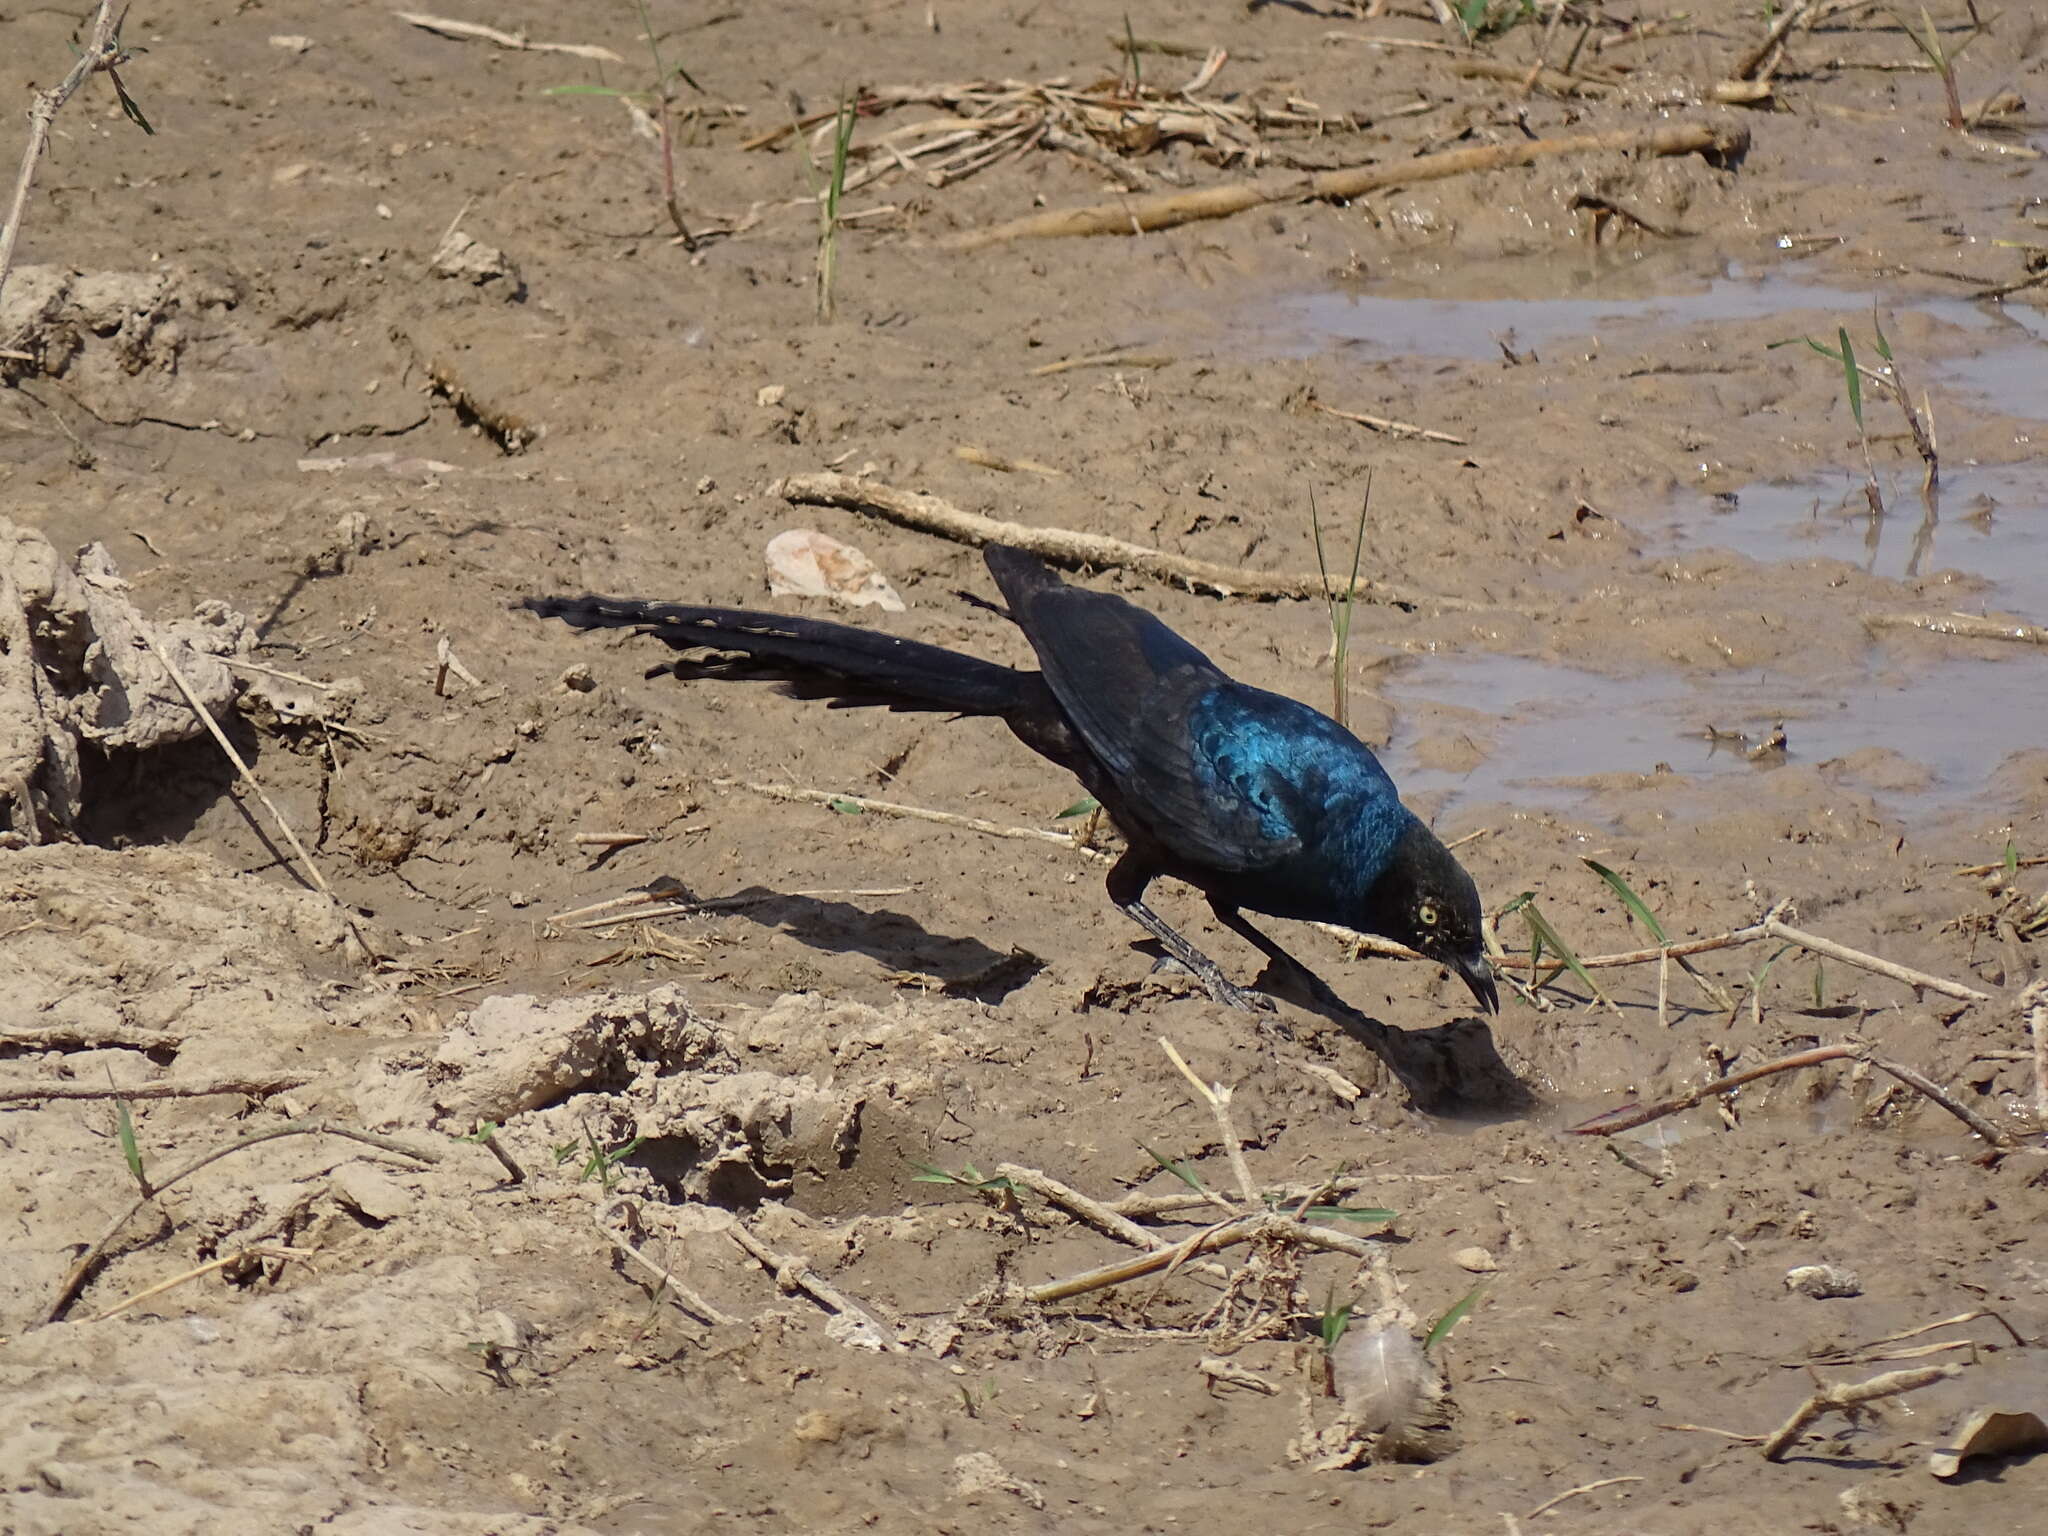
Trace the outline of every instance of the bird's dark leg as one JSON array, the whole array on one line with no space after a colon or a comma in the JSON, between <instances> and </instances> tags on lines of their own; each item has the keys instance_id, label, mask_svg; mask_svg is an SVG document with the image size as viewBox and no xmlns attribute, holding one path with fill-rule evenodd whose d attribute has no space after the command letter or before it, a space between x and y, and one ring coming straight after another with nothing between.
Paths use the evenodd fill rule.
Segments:
<instances>
[{"instance_id":1,"label":"bird's dark leg","mask_svg":"<svg viewBox=\"0 0 2048 1536\"><path fill-rule=\"evenodd\" d=\"M1245 918L1238 909L1212 897L1210 902L1213 913L1221 923L1254 945L1271 960L1299 974L1304 980L1314 998L1323 1006L1334 1008L1344 1015L1357 1016L1358 1011L1339 997L1315 972Z\"/></svg>"},{"instance_id":2,"label":"bird's dark leg","mask_svg":"<svg viewBox=\"0 0 2048 1536\"><path fill-rule=\"evenodd\" d=\"M1219 1003L1245 1012L1259 1012L1269 1005L1228 981L1218 966L1155 913L1142 899L1153 872L1132 853L1126 853L1112 869L1106 880L1108 896L1117 907L1146 930L1159 942L1169 955L1189 970Z\"/></svg>"}]
</instances>

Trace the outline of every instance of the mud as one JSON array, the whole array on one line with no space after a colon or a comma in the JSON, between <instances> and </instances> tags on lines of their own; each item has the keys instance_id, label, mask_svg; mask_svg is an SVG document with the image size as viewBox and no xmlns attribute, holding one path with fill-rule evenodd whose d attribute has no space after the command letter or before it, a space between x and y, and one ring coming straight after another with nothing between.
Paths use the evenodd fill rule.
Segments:
<instances>
[{"instance_id":1,"label":"mud","mask_svg":"<svg viewBox=\"0 0 2048 1536\"><path fill-rule=\"evenodd\" d=\"M2038 120L1951 134L1929 75L1891 19L1852 8L1796 39L1769 110L1700 105L1763 24L1721 2L1597 57L1626 84L1594 102L1454 74L1425 20L1302 6L1130 13L1131 32L1231 51L1210 97L1375 120L1273 143L1318 167L1698 116L1741 118L1753 139L1739 164L1599 155L1129 237L949 250L947 235L1105 196L1100 165L1040 146L938 187L900 168L847 195L832 323L815 320L813 183L791 145L741 146L847 86L1115 75L1120 4L821 6L653 12L694 82L675 155L689 250L661 207L658 155L616 97L547 91L644 78L633 8L498 7L492 27L617 51L624 66L435 35L363 5L209 4L130 14L124 82L160 131L141 136L98 80L61 114L0 307L0 513L69 557L97 542L149 625L215 627L237 697L222 723L335 892L321 896L211 739L101 739L10 703L0 895L0 1090L124 1091L145 1179L287 1120L381 1136L279 1135L197 1169L107 1236L137 1197L112 1096L0 1099L0 1527L12 1531L1046 1531L2019 1532L2036 1526L2045 1464L2021 1457L1936 1481L1925 1458L1975 1408L2047 1411L2048 1258L2032 1050L2016 999L2038 963L2048 792L2040 650L1865 625L1869 614L1961 610L2048 622L2043 288L2020 288L2042 247ZM1698 956L1734 1008L1654 965L1599 971L1609 1008L1567 973L1481 1027L1456 980L1299 930L1284 939L1385 1032L1368 1041L1289 1001L1255 1027L1163 973L1100 895L1101 864L1070 845L769 798L743 786L780 783L1050 830L1079 791L990 724L822 709L741 686L650 678L647 642L578 636L510 608L524 594L582 591L841 612L768 589L767 542L808 527L858 547L907 606L850 620L1022 662L971 548L765 493L777 476L834 467L984 512L1268 571L1314 570L1311 494L1343 551L1371 474L1363 574L1456 602L1356 610L1349 715L1500 908L1524 890L1581 955L1648 942L1586 858L1619 870L1677 940L1734 930L1788 899L1801 927L1989 994L1966 1004L1773 944ZM1238 1188L1215 1116L1157 1044L1223 1085L1254 1181L1306 1189L1342 1172L1374 1258L1270 1245L1044 1305L1022 1291L1132 1252L994 1174L1020 1164L1100 1199ZM1218 599L1106 572L1244 680L1328 705L1331 629L1322 604ZM1414 1442L1349 1433L1320 1333L1332 1308L1423 1330L1485 1281L1468 1315L1434 1348ZM2003 1158L1884 1075L1837 1061L1606 1141L1569 1134L1585 1116L1852 1035L1931 1076L2021 1142ZM1790 339L1849 331L1870 363L1878 325L1940 439L1934 504L1895 405L1865 392L1878 521L1840 368ZM1767 1435L1815 1386L1935 1362L1957 1377L1818 1424L1782 1463L1714 1430ZM2010 11L1961 56L1962 94L2047 91L2039 25ZM67 65L67 16L0 15L0 95L19 101ZM1161 913L1247 977L1255 960L1185 889L1159 888ZM106 675L34 654L67 722L106 702ZM1202 185L1227 174L1180 140L1128 161ZM1853 1294L1814 1298L1785 1277L1814 1264L1853 1272ZM1544 28L1515 24L1485 51L1527 66ZM862 122L855 142L944 112L909 104ZM1146 81L1193 77L1201 59L1143 54ZM1313 403L1463 439L1377 434ZM0 623L48 637L24 599ZM247 1090L149 1099L180 1082Z\"/></svg>"}]
</instances>

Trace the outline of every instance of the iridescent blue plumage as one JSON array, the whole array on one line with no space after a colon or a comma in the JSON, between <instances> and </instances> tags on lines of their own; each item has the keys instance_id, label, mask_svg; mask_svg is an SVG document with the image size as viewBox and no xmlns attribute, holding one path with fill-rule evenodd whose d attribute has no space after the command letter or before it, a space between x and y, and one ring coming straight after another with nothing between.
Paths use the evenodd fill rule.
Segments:
<instances>
[{"instance_id":1,"label":"iridescent blue plumage","mask_svg":"<svg viewBox=\"0 0 2048 1536\"><path fill-rule=\"evenodd\" d=\"M1335 721L1290 698L1226 680L1202 692L1187 711L1191 758L1196 777L1211 794L1248 804L1267 840L1294 845L1288 857L1265 878L1255 869L1238 874L1239 904L1280 917L1324 916L1330 911L1363 909L1367 894L1388 868L1402 837L1414 822L1387 773L1363 743Z\"/></svg>"}]
</instances>

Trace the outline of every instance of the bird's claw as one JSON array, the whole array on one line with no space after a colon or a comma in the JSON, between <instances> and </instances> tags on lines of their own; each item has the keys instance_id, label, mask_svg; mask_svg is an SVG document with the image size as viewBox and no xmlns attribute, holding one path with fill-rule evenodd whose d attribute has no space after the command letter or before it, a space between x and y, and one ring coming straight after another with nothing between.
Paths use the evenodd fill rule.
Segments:
<instances>
[{"instance_id":1,"label":"bird's claw","mask_svg":"<svg viewBox=\"0 0 2048 1536\"><path fill-rule=\"evenodd\" d=\"M1257 1014L1268 1014L1277 1012L1276 1005L1270 998L1248 991L1218 977L1208 988L1216 1002L1239 1011Z\"/></svg>"}]
</instances>

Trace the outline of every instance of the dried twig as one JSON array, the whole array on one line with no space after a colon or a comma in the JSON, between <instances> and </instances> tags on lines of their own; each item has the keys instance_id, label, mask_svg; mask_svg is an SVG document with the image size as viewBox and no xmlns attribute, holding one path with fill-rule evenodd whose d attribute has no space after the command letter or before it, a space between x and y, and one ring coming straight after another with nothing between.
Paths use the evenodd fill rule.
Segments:
<instances>
[{"instance_id":1,"label":"dried twig","mask_svg":"<svg viewBox=\"0 0 2048 1536\"><path fill-rule=\"evenodd\" d=\"M978 818L860 796L805 789L786 785L715 778L713 786L722 789L741 789L767 798L789 802L851 807L867 812L958 827L991 836L1047 842L1073 849L1087 857L1110 863L1112 855L1082 845L1070 834L1035 828L1007 825Z\"/></svg>"},{"instance_id":2,"label":"dried twig","mask_svg":"<svg viewBox=\"0 0 2048 1536\"><path fill-rule=\"evenodd\" d=\"M1247 1207L1257 1206L1257 1187L1252 1178L1230 1112L1231 1090L1221 1083L1209 1084L1196 1075L1170 1041L1160 1036L1159 1043L1172 1063L1207 1103L1218 1125L1227 1156L1238 1183L1241 1198Z\"/></svg>"},{"instance_id":3,"label":"dried twig","mask_svg":"<svg viewBox=\"0 0 2048 1536\"><path fill-rule=\"evenodd\" d=\"M1510 142L1419 157L1410 160L1220 185L1185 193L1155 195L1044 213L961 234L943 243L950 249L969 250L1020 239L1139 233L1231 215L1275 203L1314 200L1353 200L1377 191L1449 177L1528 165L1547 158L1616 152L1659 156L1700 153L1719 161L1737 160L1748 148L1748 131L1739 124L1666 124L1654 129Z\"/></svg>"},{"instance_id":4,"label":"dried twig","mask_svg":"<svg viewBox=\"0 0 2048 1536\"><path fill-rule=\"evenodd\" d=\"M1966 1002L1982 1003L1991 1001L1988 993L1886 960L1789 926L1774 916L1766 916L1761 925L1764 935L1796 944L1809 951L1886 977L1912 987L1932 991Z\"/></svg>"},{"instance_id":5,"label":"dried twig","mask_svg":"<svg viewBox=\"0 0 2048 1536\"><path fill-rule=\"evenodd\" d=\"M2027 985L2018 996L2017 1007L2031 1037L2036 1096L2035 1112L2037 1120L2044 1128L2048 1128L2048 978L2038 978Z\"/></svg>"},{"instance_id":6,"label":"dried twig","mask_svg":"<svg viewBox=\"0 0 2048 1536\"><path fill-rule=\"evenodd\" d=\"M1149 1251L1166 1246L1164 1239L1140 1226L1127 1215L1074 1189L1040 1170L1010 1163L1001 1163L994 1169L995 1175L1033 1192L1105 1234ZM1198 1204L1203 1203L1201 1197L1190 1195L1189 1199Z\"/></svg>"},{"instance_id":7,"label":"dried twig","mask_svg":"<svg viewBox=\"0 0 2048 1536\"><path fill-rule=\"evenodd\" d=\"M1467 445L1468 439L1448 433L1397 420L1336 409L1311 397L1306 402L1311 408L1336 418L1367 427L1373 430L1395 436L1414 437L1424 440L1454 445Z\"/></svg>"},{"instance_id":8,"label":"dried twig","mask_svg":"<svg viewBox=\"0 0 2048 1536\"><path fill-rule=\"evenodd\" d=\"M58 1322L106 1257L112 1242L133 1218L171 1187L216 1161L264 1142L297 1135L333 1135L425 1163L438 1163L444 1154L437 1148L416 1145L382 1134L323 1120L297 1120L252 1131L189 1162L162 1178L151 1177L144 1192L117 1218L72 1266L46 1316L44 1322ZM123 1097L140 1096L131 1091Z\"/></svg>"},{"instance_id":9,"label":"dried twig","mask_svg":"<svg viewBox=\"0 0 2048 1536\"><path fill-rule=\"evenodd\" d=\"M46 147L55 114L95 71L116 69L126 60L116 37L126 6L117 11L114 0L100 0L86 44L60 83L33 98L28 114L29 131L6 223L0 230L0 293L4 293L27 200L41 155Z\"/></svg>"},{"instance_id":10,"label":"dried twig","mask_svg":"<svg viewBox=\"0 0 2048 1536\"><path fill-rule=\"evenodd\" d=\"M72 1083L53 1083L0 1086L0 1103L35 1101L127 1099L136 1101L228 1095L240 1095L259 1099L311 1082L311 1073L278 1073L261 1077L216 1079L191 1082L166 1080L119 1086Z\"/></svg>"},{"instance_id":11,"label":"dried twig","mask_svg":"<svg viewBox=\"0 0 2048 1536\"><path fill-rule=\"evenodd\" d=\"M1705 1083L1678 1095L1646 1105L1628 1106L1596 1117L1570 1128L1574 1134L1607 1136L1617 1134L1674 1114L1770 1075L1839 1060L1863 1061L1887 1073L1947 1110L1994 1149L2011 1150L2018 1144L2014 1134L1997 1126L1916 1069L1876 1055L1866 1044L1844 1042L1804 1051Z\"/></svg>"},{"instance_id":12,"label":"dried twig","mask_svg":"<svg viewBox=\"0 0 2048 1536\"><path fill-rule=\"evenodd\" d=\"M829 1311L845 1319L851 1330L850 1342L885 1352L901 1352L903 1347L868 1311L818 1276L803 1259L777 1254L753 1235L737 1217L732 1217L725 1230L742 1249L772 1274L779 1288L790 1295L802 1291Z\"/></svg>"},{"instance_id":13,"label":"dried twig","mask_svg":"<svg viewBox=\"0 0 2048 1536\"><path fill-rule=\"evenodd\" d=\"M1602 1479L1568 1489L1543 1503L1529 1513L1525 1518L1533 1520L1571 1499L1614 1485L1642 1482L1646 1479L1639 1475L1625 1475Z\"/></svg>"},{"instance_id":14,"label":"dried twig","mask_svg":"<svg viewBox=\"0 0 2048 1536\"><path fill-rule=\"evenodd\" d=\"M296 855L314 888L331 901L364 956L373 953L353 914L332 890L284 815L257 780L249 766L175 664L150 627L141 628L142 639L236 771L242 781L270 813L273 822Z\"/></svg>"},{"instance_id":15,"label":"dried twig","mask_svg":"<svg viewBox=\"0 0 2048 1536\"><path fill-rule=\"evenodd\" d=\"M1805 22L1818 0L1794 0L1776 18L1762 42L1741 58L1730 73L1730 79L1751 80L1775 70L1786 39L1793 28Z\"/></svg>"},{"instance_id":16,"label":"dried twig","mask_svg":"<svg viewBox=\"0 0 2048 1536\"><path fill-rule=\"evenodd\" d=\"M458 40L476 39L486 41L510 50L560 53L602 62L625 63L624 59L612 50L595 45L530 42L523 34L511 34L480 24L419 13L395 11L394 16L410 25Z\"/></svg>"},{"instance_id":17,"label":"dried twig","mask_svg":"<svg viewBox=\"0 0 2048 1536\"><path fill-rule=\"evenodd\" d=\"M1125 350L1111 350L1064 359L1032 368L1029 372L1030 377L1043 377L1083 368L1105 367L1154 369L1170 366L1175 360L1171 355L1142 353Z\"/></svg>"},{"instance_id":18,"label":"dried twig","mask_svg":"<svg viewBox=\"0 0 2048 1536\"><path fill-rule=\"evenodd\" d=\"M276 1244L258 1243L240 1247L147 1288L91 1317L88 1322L102 1322L189 1281L237 1264L249 1258L264 1258L278 1260L305 1259L313 1256L310 1250L302 1250Z\"/></svg>"},{"instance_id":19,"label":"dried twig","mask_svg":"<svg viewBox=\"0 0 2048 1536\"><path fill-rule=\"evenodd\" d=\"M1531 67L1481 58L1460 58L1453 63L1453 72L1460 77L1511 81L1561 97L1600 98L1617 89L1621 82L1609 79L1592 78L1542 66Z\"/></svg>"},{"instance_id":20,"label":"dried twig","mask_svg":"<svg viewBox=\"0 0 2048 1536\"><path fill-rule=\"evenodd\" d=\"M1763 1441L1760 1452L1768 1461L1779 1462L1811 1422L1826 1412L1850 1410L1868 1402L1917 1390L1960 1374L1959 1365L1944 1365L1884 1373L1867 1381L1822 1389L1813 1394L1774 1432Z\"/></svg>"},{"instance_id":21,"label":"dried twig","mask_svg":"<svg viewBox=\"0 0 2048 1536\"><path fill-rule=\"evenodd\" d=\"M1005 543L1064 567L1123 568L1189 588L1229 596L1322 598L1328 589L1320 573L1285 574L1230 567L1116 539L1057 528L1037 527L994 519L961 510L940 498L832 472L788 476L770 484L766 492L795 504L839 506L978 547L990 543ZM1487 605L1436 595L1423 594L1361 579L1356 596L1363 601L1408 606L1430 606L1450 611L1480 611Z\"/></svg>"},{"instance_id":22,"label":"dried twig","mask_svg":"<svg viewBox=\"0 0 2048 1536\"><path fill-rule=\"evenodd\" d=\"M1962 614L1933 615L1900 613L1864 615L1863 623L1874 629L1911 628L1933 633L1976 639L2010 641L2048 647L2048 628L2014 620L2001 620Z\"/></svg>"},{"instance_id":23,"label":"dried twig","mask_svg":"<svg viewBox=\"0 0 2048 1536\"><path fill-rule=\"evenodd\" d=\"M637 1207L629 1198L621 1196L613 1199L594 1213L593 1222L597 1230L623 1259L652 1275L666 1292L674 1296L683 1309L714 1325L732 1324L738 1320L715 1307L682 1282L670 1271L646 1256L631 1238L639 1229ZM623 1222L614 1222L613 1214L625 1207Z\"/></svg>"},{"instance_id":24,"label":"dried twig","mask_svg":"<svg viewBox=\"0 0 2048 1536\"><path fill-rule=\"evenodd\" d=\"M1065 1279L1030 1288L1025 1294L1036 1303L1055 1301L1120 1284L1181 1265L1197 1255L1259 1240L1277 1240L1367 1259L1375 1250L1365 1240L1319 1227L1277 1213L1262 1212L1212 1226L1171 1247L1159 1249Z\"/></svg>"},{"instance_id":25,"label":"dried twig","mask_svg":"<svg viewBox=\"0 0 2048 1536\"><path fill-rule=\"evenodd\" d=\"M994 453L975 445L962 444L954 448L954 456L962 461L1000 472L1027 472L1050 478L1065 478L1065 471L1031 459L1015 459Z\"/></svg>"},{"instance_id":26,"label":"dried twig","mask_svg":"<svg viewBox=\"0 0 2048 1536\"><path fill-rule=\"evenodd\" d=\"M182 1034L113 1022L75 1022L64 1024L0 1030L0 1049L53 1050L124 1048L147 1051L174 1050L182 1044L185 1038Z\"/></svg>"}]
</instances>

